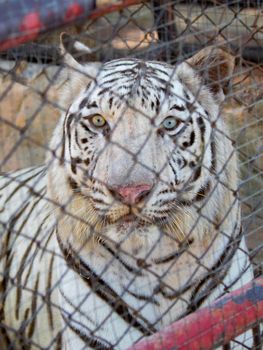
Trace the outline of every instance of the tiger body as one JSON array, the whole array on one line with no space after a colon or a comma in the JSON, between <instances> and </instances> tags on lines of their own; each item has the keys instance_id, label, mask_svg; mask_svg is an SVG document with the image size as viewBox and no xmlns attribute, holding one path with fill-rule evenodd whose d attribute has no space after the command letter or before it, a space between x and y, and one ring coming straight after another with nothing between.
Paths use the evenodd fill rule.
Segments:
<instances>
[{"instance_id":1,"label":"tiger body","mask_svg":"<svg viewBox=\"0 0 263 350\"><path fill-rule=\"evenodd\" d=\"M184 62L176 68L165 63L127 59L110 61L97 68L95 80L87 65L79 65L70 55L68 62L87 75L81 78L80 89L55 129L45 167L32 169L24 172L7 174L1 181L1 222L3 229L1 236L1 286L3 306L1 311L2 333L7 344L15 338L17 347L35 348L92 349L123 349L226 293L243 285L253 279L247 250L241 230L240 207L237 193L238 181L236 156L223 119L220 115L220 104L223 94L220 89L213 92L203 84L194 69ZM107 116L107 123L95 128L90 119L99 115L98 123L105 123L101 116Z\"/></svg>"}]
</instances>

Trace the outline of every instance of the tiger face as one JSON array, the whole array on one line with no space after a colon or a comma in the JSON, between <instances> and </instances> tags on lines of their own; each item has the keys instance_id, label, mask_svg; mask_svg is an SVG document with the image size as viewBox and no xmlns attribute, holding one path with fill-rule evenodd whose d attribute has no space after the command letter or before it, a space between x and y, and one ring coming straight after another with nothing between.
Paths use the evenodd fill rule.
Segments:
<instances>
[{"instance_id":1,"label":"tiger face","mask_svg":"<svg viewBox=\"0 0 263 350\"><path fill-rule=\"evenodd\" d=\"M77 63L67 52L69 64L82 73L82 88L79 94L75 96L56 132L61 135L62 144L56 147L60 165L66 169L65 181L73 199L81 198L82 207L77 209L89 224L104 232L113 231L111 238L117 240L128 232L135 231L145 235L151 226L166 230L173 229L180 215L200 206L213 189L216 175L220 168L223 154L218 155L218 149L228 145L218 145L218 133L225 127L219 115L219 106L223 99L223 92L217 80L226 78L233 67L232 57L220 50L198 54L187 62L182 63L175 67L164 63L134 59L126 59L114 60L99 66L96 71L96 78L90 79L89 65ZM213 62L212 67L203 73L198 73L196 69L207 68L208 62Z\"/></svg>"}]
</instances>

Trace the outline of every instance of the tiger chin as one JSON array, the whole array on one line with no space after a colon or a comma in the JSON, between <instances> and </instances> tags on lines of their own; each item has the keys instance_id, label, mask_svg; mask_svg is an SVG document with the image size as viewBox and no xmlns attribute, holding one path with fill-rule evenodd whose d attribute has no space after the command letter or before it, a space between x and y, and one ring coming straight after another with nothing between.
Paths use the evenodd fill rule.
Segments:
<instances>
[{"instance_id":1,"label":"tiger chin","mask_svg":"<svg viewBox=\"0 0 263 350\"><path fill-rule=\"evenodd\" d=\"M214 300L229 291L238 288L253 278L247 249L241 229L240 206L238 195L238 172L236 155L222 113L222 105L229 79L234 69L234 57L225 51L215 47L208 47L176 66L161 62L128 58L113 60L105 63L82 61L78 58L90 55L91 49L62 33L60 50L68 71L68 87L61 96L61 101L67 106L53 134L45 167L40 176L36 169L26 174L29 179L23 181L47 188L47 202L37 202L23 228L39 239L47 240L44 248L52 254L38 252L42 271L50 276L44 294L50 297L47 313L40 314L43 320L49 319L45 336L39 334L41 328L30 330L30 337L42 346L55 345L65 349L126 349L141 338L148 336ZM35 264L32 270L36 276L39 267ZM16 322L17 328L23 320L21 315Z\"/></svg>"}]
</instances>

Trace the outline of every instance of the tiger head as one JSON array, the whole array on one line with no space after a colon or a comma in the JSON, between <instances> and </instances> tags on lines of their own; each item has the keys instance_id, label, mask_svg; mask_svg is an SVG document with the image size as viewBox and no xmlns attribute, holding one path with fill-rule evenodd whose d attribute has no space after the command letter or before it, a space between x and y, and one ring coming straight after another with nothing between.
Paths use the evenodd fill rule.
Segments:
<instances>
[{"instance_id":1,"label":"tiger head","mask_svg":"<svg viewBox=\"0 0 263 350\"><path fill-rule=\"evenodd\" d=\"M227 170L233 165L230 160L226 169L222 166L234 148L226 135L225 125L220 115L220 106L224 98L223 88L234 68L234 58L223 50L216 48L206 48L187 60L175 66L166 63L129 58L113 60L103 64L88 62L81 63L78 58L83 54L90 54L90 49L76 41L68 41L67 35L62 35L61 49L66 63L70 70L69 83L74 89L62 97L68 104L68 109L63 115L56 129L51 143L52 155L48 157L49 169L49 187L53 201L82 219L80 224L82 235L88 230L109 237L115 241L119 241L133 232L138 236L149 235L152 230L172 233L180 242L186 237L185 226L194 220L198 211L202 206L210 216L215 215L215 204L221 201L217 183L227 181Z\"/></svg>"}]
</instances>

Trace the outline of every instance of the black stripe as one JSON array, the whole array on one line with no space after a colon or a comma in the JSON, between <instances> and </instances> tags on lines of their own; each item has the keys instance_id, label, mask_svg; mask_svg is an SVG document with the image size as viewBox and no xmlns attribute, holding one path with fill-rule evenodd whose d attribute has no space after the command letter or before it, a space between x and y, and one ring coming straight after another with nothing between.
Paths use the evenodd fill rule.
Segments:
<instances>
[{"instance_id":1,"label":"black stripe","mask_svg":"<svg viewBox=\"0 0 263 350\"><path fill-rule=\"evenodd\" d=\"M124 262L120 256L119 256L117 252L115 252L112 248L107 245L105 241L101 241L100 244L101 245L117 260L118 260L127 271L132 273L138 276L142 276L143 275L141 271L132 267Z\"/></svg>"},{"instance_id":2,"label":"black stripe","mask_svg":"<svg viewBox=\"0 0 263 350\"><path fill-rule=\"evenodd\" d=\"M31 340L27 337L26 332L26 325L28 321L29 313L30 312L29 308L26 308L26 309L23 316L23 321L20 326L18 330L18 338L17 336L21 349L22 350L30 350L32 345Z\"/></svg>"},{"instance_id":3,"label":"black stripe","mask_svg":"<svg viewBox=\"0 0 263 350\"><path fill-rule=\"evenodd\" d=\"M178 250L165 256L154 260L154 263L157 264L162 264L167 263L175 259L178 259L181 255L187 251L189 247L193 242L195 240L191 239L193 240L188 240L187 243L181 245L183 246Z\"/></svg>"},{"instance_id":4,"label":"black stripe","mask_svg":"<svg viewBox=\"0 0 263 350\"><path fill-rule=\"evenodd\" d=\"M190 114L192 114L196 109L196 108L193 103L187 101L186 103L186 107Z\"/></svg>"},{"instance_id":5,"label":"black stripe","mask_svg":"<svg viewBox=\"0 0 263 350\"><path fill-rule=\"evenodd\" d=\"M69 144L71 140L71 135L70 131L71 125L72 122L75 117L75 115L73 114L69 114L66 120L66 128L69 139Z\"/></svg>"},{"instance_id":6,"label":"black stripe","mask_svg":"<svg viewBox=\"0 0 263 350\"><path fill-rule=\"evenodd\" d=\"M77 145L79 148L80 150L81 148L81 147L79 143L78 131L76 127L75 129L75 141Z\"/></svg>"},{"instance_id":7,"label":"black stripe","mask_svg":"<svg viewBox=\"0 0 263 350\"><path fill-rule=\"evenodd\" d=\"M42 260L44 254L46 253L47 249L48 242L49 242L54 233L55 224L54 226L53 224L50 231L50 227L49 229L50 233L49 231L49 235L47 231L46 232L46 241L44 245L43 247L42 245L42 251L40 256L40 260ZM49 213L42 221L41 224L38 229L38 232L42 230L43 226L47 223L45 222L50 220L50 218Z\"/></svg>"},{"instance_id":8,"label":"black stripe","mask_svg":"<svg viewBox=\"0 0 263 350\"><path fill-rule=\"evenodd\" d=\"M189 147L193 145L195 140L195 133L193 130L190 135L190 138L188 142L186 141L185 140L182 144L182 146L185 148Z\"/></svg>"},{"instance_id":9,"label":"black stripe","mask_svg":"<svg viewBox=\"0 0 263 350\"><path fill-rule=\"evenodd\" d=\"M215 264L211 267L210 271L206 274L196 286L192 292L191 298L185 314L186 315L194 311L199 308L202 304L212 292L224 279L231 265L230 263L240 244L242 237L242 228L239 233L236 237L232 237L229 241L227 246ZM206 290L204 291L200 290L207 284Z\"/></svg>"},{"instance_id":10,"label":"black stripe","mask_svg":"<svg viewBox=\"0 0 263 350\"><path fill-rule=\"evenodd\" d=\"M57 335L55 339L56 339L55 348L54 350L62 350L62 332L60 331Z\"/></svg>"},{"instance_id":11,"label":"black stripe","mask_svg":"<svg viewBox=\"0 0 263 350\"><path fill-rule=\"evenodd\" d=\"M150 323L135 311L131 310L130 312L131 307L125 303L115 291L109 286L93 271L90 268L86 263L84 263L71 247L65 248L62 243L58 235L57 234L57 239L61 250L63 254L68 267L75 271L89 287L96 294L110 306L122 319L133 327L140 331L145 336L153 334L156 330ZM135 313L146 325L145 326L139 322L135 316Z\"/></svg>"},{"instance_id":12,"label":"black stripe","mask_svg":"<svg viewBox=\"0 0 263 350\"><path fill-rule=\"evenodd\" d=\"M33 251L31 262L30 260L30 265L27 273L25 277L24 284L24 286L26 286L28 282L28 280L31 275L32 270L34 263L35 258L37 255L38 249L39 251L39 247L37 244L34 253Z\"/></svg>"},{"instance_id":13,"label":"black stripe","mask_svg":"<svg viewBox=\"0 0 263 350\"><path fill-rule=\"evenodd\" d=\"M111 90L111 87L106 87L102 89L98 94L98 96L99 96Z\"/></svg>"},{"instance_id":14,"label":"black stripe","mask_svg":"<svg viewBox=\"0 0 263 350\"><path fill-rule=\"evenodd\" d=\"M177 205L186 206L190 206L194 203L190 200L182 199L178 200L177 201Z\"/></svg>"},{"instance_id":15,"label":"black stripe","mask_svg":"<svg viewBox=\"0 0 263 350\"><path fill-rule=\"evenodd\" d=\"M11 199L21 187L28 187L28 189L30 189L27 183L36 177L40 175L44 176L45 174L45 169L41 169L39 172L35 173L29 177L20 181L14 180L14 182L17 182L17 186L9 195L5 200L4 204L11 200Z\"/></svg>"},{"instance_id":16,"label":"black stripe","mask_svg":"<svg viewBox=\"0 0 263 350\"><path fill-rule=\"evenodd\" d=\"M90 108L98 108L98 106L96 102L97 101L94 101L90 103L85 107Z\"/></svg>"},{"instance_id":17,"label":"black stripe","mask_svg":"<svg viewBox=\"0 0 263 350\"><path fill-rule=\"evenodd\" d=\"M195 140L195 133L196 132L192 131L190 137L189 147L190 146L192 146Z\"/></svg>"},{"instance_id":18,"label":"black stripe","mask_svg":"<svg viewBox=\"0 0 263 350\"><path fill-rule=\"evenodd\" d=\"M74 158L76 157L71 157L71 169L74 174L76 174L77 170L77 165L82 163L82 159L78 157Z\"/></svg>"},{"instance_id":19,"label":"black stripe","mask_svg":"<svg viewBox=\"0 0 263 350\"><path fill-rule=\"evenodd\" d=\"M0 261L1 259L5 260L4 263L4 267L3 271L5 272L2 279L0 284L1 296L1 305L5 305L7 294L8 283L10 278L9 271L12 261L13 257L11 256L10 239L13 227L15 222L14 218L13 219L13 224L11 219L10 224L9 223L10 228L7 233L6 238L6 240L1 244L0 249ZM4 325L3 320L4 322L5 316L4 307L0 306L0 326L1 344L7 348L11 350L15 350L14 345L10 338L9 337L8 332ZM26 207L28 204L27 202Z\"/></svg>"},{"instance_id":20,"label":"black stripe","mask_svg":"<svg viewBox=\"0 0 263 350\"><path fill-rule=\"evenodd\" d=\"M79 191L80 190L78 185L77 183L73 178L69 177L68 178L68 183L73 192Z\"/></svg>"},{"instance_id":21,"label":"black stripe","mask_svg":"<svg viewBox=\"0 0 263 350\"><path fill-rule=\"evenodd\" d=\"M168 162L170 163L168 163L171 168L174 175L174 180L177 185L178 185L178 177L176 172L173 166L172 165L171 161Z\"/></svg>"},{"instance_id":22,"label":"black stripe","mask_svg":"<svg viewBox=\"0 0 263 350\"><path fill-rule=\"evenodd\" d=\"M28 338L32 338L35 328L36 320L37 315L36 314L37 305L38 291L39 281L40 273L38 272L34 287L33 294L32 293L31 311L31 322L29 325L28 334Z\"/></svg>"},{"instance_id":23,"label":"black stripe","mask_svg":"<svg viewBox=\"0 0 263 350\"><path fill-rule=\"evenodd\" d=\"M108 102L110 110L112 108L113 98L114 97L110 97L109 101Z\"/></svg>"},{"instance_id":24,"label":"black stripe","mask_svg":"<svg viewBox=\"0 0 263 350\"><path fill-rule=\"evenodd\" d=\"M191 178L191 183L194 182L195 182L200 178L202 171L202 167L199 163L193 171L192 180Z\"/></svg>"},{"instance_id":25,"label":"black stripe","mask_svg":"<svg viewBox=\"0 0 263 350\"><path fill-rule=\"evenodd\" d=\"M187 161L183 158L178 158L177 161L177 163L181 170L182 169L185 167L186 167L187 163Z\"/></svg>"},{"instance_id":26,"label":"black stripe","mask_svg":"<svg viewBox=\"0 0 263 350\"><path fill-rule=\"evenodd\" d=\"M69 142L68 148L70 157L71 159L71 124L74 117L75 119L75 115L74 114L70 114L67 119L66 122L66 128L68 139L68 144Z\"/></svg>"},{"instance_id":27,"label":"black stripe","mask_svg":"<svg viewBox=\"0 0 263 350\"><path fill-rule=\"evenodd\" d=\"M184 96L187 101L190 101L190 97L189 94L185 91L187 90L183 90Z\"/></svg>"},{"instance_id":28,"label":"black stripe","mask_svg":"<svg viewBox=\"0 0 263 350\"><path fill-rule=\"evenodd\" d=\"M193 202L204 200L207 195L210 191L211 189L211 185L210 181L206 181L208 182L206 184L201 186L201 187L198 191L194 199L193 198Z\"/></svg>"},{"instance_id":29,"label":"black stripe","mask_svg":"<svg viewBox=\"0 0 263 350\"><path fill-rule=\"evenodd\" d=\"M245 266L244 265L241 269L241 273L233 280L228 284L224 286L224 289L220 296L219 294L219 296L218 299L225 295L240 279L247 271L247 270L251 268L250 263L248 266L248 263L250 262L246 261Z\"/></svg>"},{"instance_id":30,"label":"black stripe","mask_svg":"<svg viewBox=\"0 0 263 350\"><path fill-rule=\"evenodd\" d=\"M132 78L136 73L136 69L135 67L133 68L121 70L118 70L118 72L114 73L113 72L109 73L103 77L102 85L113 81L111 80L103 80L106 78L111 77L115 79L116 80L120 79ZM132 79L128 79L130 80Z\"/></svg>"},{"instance_id":31,"label":"black stripe","mask_svg":"<svg viewBox=\"0 0 263 350\"><path fill-rule=\"evenodd\" d=\"M28 168L24 171L19 170L16 172L6 173L2 173L0 170L0 176L5 179L10 181L6 182L8 183L4 183L4 185L0 187L0 191L7 187L13 182L20 182L20 180L17 180L21 177L23 177L29 173L30 173L37 169L38 168L44 168L43 167L37 166L29 168Z\"/></svg>"},{"instance_id":32,"label":"black stripe","mask_svg":"<svg viewBox=\"0 0 263 350\"><path fill-rule=\"evenodd\" d=\"M149 296L137 294L128 290L126 290L126 293L130 294L130 295L139 300L146 301L149 303L156 304L154 305L160 306L160 303L152 296L154 295Z\"/></svg>"},{"instance_id":33,"label":"black stripe","mask_svg":"<svg viewBox=\"0 0 263 350\"><path fill-rule=\"evenodd\" d=\"M81 102L79 105L79 109L81 109L85 107L88 103L89 97L85 97Z\"/></svg>"},{"instance_id":34,"label":"black stripe","mask_svg":"<svg viewBox=\"0 0 263 350\"><path fill-rule=\"evenodd\" d=\"M159 113L160 107L160 101L158 97L156 97L155 105L156 105L155 109L157 114Z\"/></svg>"},{"instance_id":35,"label":"black stripe","mask_svg":"<svg viewBox=\"0 0 263 350\"><path fill-rule=\"evenodd\" d=\"M94 101L89 103L89 97L87 97L83 99L79 106L80 109L85 108L83 107L90 108L98 108L98 106L96 102Z\"/></svg>"},{"instance_id":36,"label":"black stripe","mask_svg":"<svg viewBox=\"0 0 263 350\"><path fill-rule=\"evenodd\" d=\"M4 314L3 309L1 306L0 313L0 325L1 345L2 345L4 349L13 350L15 350L15 346L13 342L9 337L7 330L3 327L3 323L2 322L4 318Z\"/></svg>"},{"instance_id":37,"label":"black stripe","mask_svg":"<svg viewBox=\"0 0 263 350\"><path fill-rule=\"evenodd\" d=\"M127 71L125 70L122 71L118 70L118 72L114 72L112 71L104 75L103 78L102 83L103 81L103 80L108 78L111 77L118 75L122 74L120 73Z\"/></svg>"},{"instance_id":38,"label":"black stripe","mask_svg":"<svg viewBox=\"0 0 263 350\"><path fill-rule=\"evenodd\" d=\"M61 166L64 165L65 155L65 144L66 138L65 134L66 130L65 132L66 126L66 116L63 123L63 132L62 136L61 147L62 147L60 156L59 163Z\"/></svg>"},{"instance_id":39,"label":"black stripe","mask_svg":"<svg viewBox=\"0 0 263 350\"><path fill-rule=\"evenodd\" d=\"M172 109L176 109L176 110L181 112L185 111L185 106L174 105L170 108L170 112Z\"/></svg>"},{"instance_id":40,"label":"black stripe","mask_svg":"<svg viewBox=\"0 0 263 350\"><path fill-rule=\"evenodd\" d=\"M52 329L53 331L53 314L51 304L52 283L53 275L53 270L54 258L55 256L53 252L51 257L50 262L48 269L48 273L46 289L45 297L47 309L48 319L49 325L51 330Z\"/></svg>"},{"instance_id":41,"label":"black stripe","mask_svg":"<svg viewBox=\"0 0 263 350\"><path fill-rule=\"evenodd\" d=\"M165 89L172 88L172 86L170 82L165 80L166 79L161 78L157 75L151 75L151 78L155 80L162 85L164 85ZM160 85L159 88L160 90Z\"/></svg>"},{"instance_id":42,"label":"black stripe","mask_svg":"<svg viewBox=\"0 0 263 350\"><path fill-rule=\"evenodd\" d=\"M100 204L107 205L107 203L104 203L106 202L101 199L93 198L91 195L90 198L92 198L93 203L96 204Z\"/></svg>"},{"instance_id":43,"label":"black stripe","mask_svg":"<svg viewBox=\"0 0 263 350\"><path fill-rule=\"evenodd\" d=\"M211 163L210 172L215 174L216 172L216 146L215 141L211 141L210 148L211 146L211 159L212 157Z\"/></svg>"},{"instance_id":44,"label":"black stripe","mask_svg":"<svg viewBox=\"0 0 263 350\"><path fill-rule=\"evenodd\" d=\"M166 75L167 77L171 77L170 76L168 72L163 70L158 67L160 66L153 65L155 66L150 68L154 69L152 70L158 73L159 72L162 74Z\"/></svg>"},{"instance_id":45,"label":"black stripe","mask_svg":"<svg viewBox=\"0 0 263 350\"><path fill-rule=\"evenodd\" d=\"M13 236L13 230L15 225L17 221L24 212L29 205L28 201L20 210L12 215L8 223L3 223L3 225L7 231L6 236L6 238L0 247L1 248L0 253L0 260L5 258L5 262L4 271L5 271L4 278L2 284L2 288L3 286L7 287L8 281L10 276L9 275L9 270L12 258L11 257L12 247L8 246L10 245L10 239L12 234ZM3 295L5 299L5 294L3 294ZM3 303L4 305L4 300Z\"/></svg>"},{"instance_id":46,"label":"black stripe","mask_svg":"<svg viewBox=\"0 0 263 350\"><path fill-rule=\"evenodd\" d=\"M199 126L200 130L201 138L201 140L204 144L204 136L206 129L206 127L202 116L201 115L197 118L197 122Z\"/></svg>"},{"instance_id":47,"label":"black stripe","mask_svg":"<svg viewBox=\"0 0 263 350\"><path fill-rule=\"evenodd\" d=\"M161 284L156 288L155 293L160 293L167 299L172 300L179 297L186 292L193 288L194 288L191 294L191 298L186 311L180 318L182 318L186 316L190 313L198 309L205 300L216 287L220 283L222 282L230 267L229 263L232 259L240 243L242 236L242 232L241 230L237 237L232 238L227 247L220 257L210 270L197 285L195 281L191 281L181 288L180 289L169 294L164 290L164 286ZM207 289L208 293L201 292L198 297L198 295L196 295L206 282L210 282ZM227 264L227 269L222 270L222 266ZM220 282L219 279L219 274L220 276Z\"/></svg>"},{"instance_id":48,"label":"black stripe","mask_svg":"<svg viewBox=\"0 0 263 350\"><path fill-rule=\"evenodd\" d=\"M93 187L93 193L96 194L94 193L99 193L103 195L105 195L104 191L97 187ZM92 197L91 197L92 199L94 198Z\"/></svg>"},{"instance_id":49,"label":"black stripe","mask_svg":"<svg viewBox=\"0 0 263 350\"><path fill-rule=\"evenodd\" d=\"M153 205L154 206L158 205L159 206L162 208L162 207L170 204L174 204L175 199L173 198L171 199L159 199L154 202ZM151 210L152 213L165 213L170 212L169 210L165 209L161 210ZM178 191L171 191L173 190L169 191L171 193L175 193Z\"/></svg>"},{"instance_id":50,"label":"black stripe","mask_svg":"<svg viewBox=\"0 0 263 350\"><path fill-rule=\"evenodd\" d=\"M98 326L94 320L93 320L86 314L80 310L78 306L76 307L72 302L65 294L60 288L59 290L61 295L68 304L74 309L74 314L77 311L78 312L83 316L91 323L95 326L97 327ZM83 304L78 305L80 306ZM81 324L80 322L77 323ZM88 329L86 326L85 327ZM76 320L75 322L77 322Z\"/></svg>"},{"instance_id":51,"label":"black stripe","mask_svg":"<svg viewBox=\"0 0 263 350\"><path fill-rule=\"evenodd\" d=\"M178 298L183 294L189 290L193 287L194 283L192 280L190 283L186 283L184 286L177 290L174 290L172 287L163 285L160 282L160 285L155 289L154 293L161 293L165 299L172 300ZM164 288L166 288L165 287L170 289L171 291L171 293L166 292Z\"/></svg>"},{"instance_id":52,"label":"black stripe","mask_svg":"<svg viewBox=\"0 0 263 350\"><path fill-rule=\"evenodd\" d=\"M126 96L124 95L129 92L124 92L126 93L124 94L121 94L120 91L124 89L125 90L131 90L133 86L133 84L125 85L123 84L119 86L116 90L117 90L116 94L119 96L117 97Z\"/></svg>"},{"instance_id":53,"label":"black stripe","mask_svg":"<svg viewBox=\"0 0 263 350\"><path fill-rule=\"evenodd\" d=\"M91 81L87 84L86 89L86 93L88 91L92 83L92 81Z\"/></svg>"},{"instance_id":54,"label":"black stripe","mask_svg":"<svg viewBox=\"0 0 263 350\"><path fill-rule=\"evenodd\" d=\"M95 134L85 123L81 121L80 124L83 128L84 130L90 133ZM88 120L90 117L89 115Z\"/></svg>"},{"instance_id":55,"label":"black stripe","mask_svg":"<svg viewBox=\"0 0 263 350\"><path fill-rule=\"evenodd\" d=\"M25 268L25 262L29 253L31 252L31 249L37 238L40 232L40 230L39 230L31 241L24 254L20 262L20 266L16 275L17 284L16 297L16 303L15 312L16 318L18 321L19 317L19 311L22 291L21 282L22 275ZM42 199L41 196L32 206L30 210L26 215L25 219L16 231L16 236L19 236L20 233L30 217L34 209Z\"/></svg>"},{"instance_id":56,"label":"black stripe","mask_svg":"<svg viewBox=\"0 0 263 350\"><path fill-rule=\"evenodd\" d=\"M161 283L160 284L155 290L154 293L161 293L164 298L169 300L173 300L178 298L183 294L192 288L193 288L195 282L193 281L191 281L187 283L182 287L177 290L175 290L172 288L168 286L166 286ZM184 247L184 245L191 245L194 241L194 239L190 238L187 241L182 243L182 247ZM167 288L171 289L171 293L166 292L165 289L166 288Z\"/></svg>"},{"instance_id":57,"label":"black stripe","mask_svg":"<svg viewBox=\"0 0 263 350\"><path fill-rule=\"evenodd\" d=\"M86 345L94 349L99 350L108 350L113 349L113 347L109 342L108 344L110 345L105 345L100 342L102 341L100 341L94 337L92 337L84 333L79 329L73 326L72 325L66 318L62 313L62 317L67 326L82 340L85 344ZM103 341L105 341L104 338Z\"/></svg>"},{"instance_id":58,"label":"black stripe","mask_svg":"<svg viewBox=\"0 0 263 350\"><path fill-rule=\"evenodd\" d=\"M210 181L207 181L205 184L200 187L197 193L193 198L189 200L185 199L178 199L177 202L178 205L186 206L190 206L196 202L198 202L204 200L207 196L211 189L211 185Z\"/></svg>"}]
</instances>

